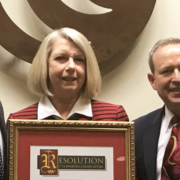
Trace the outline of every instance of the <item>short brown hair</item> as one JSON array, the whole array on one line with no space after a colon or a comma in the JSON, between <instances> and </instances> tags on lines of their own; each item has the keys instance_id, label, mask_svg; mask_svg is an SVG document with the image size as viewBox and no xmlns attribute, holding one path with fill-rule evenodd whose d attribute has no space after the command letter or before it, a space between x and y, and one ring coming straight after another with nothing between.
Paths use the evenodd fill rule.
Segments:
<instances>
[{"instance_id":1,"label":"short brown hair","mask_svg":"<svg viewBox=\"0 0 180 180\"><path fill-rule=\"evenodd\" d=\"M179 44L180 42L180 38L168 38L160 40L153 46L153 47L149 53L149 56L148 61L151 72L154 73L154 65L153 58L154 54L158 48L169 44Z\"/></svg>"}]
</instances>

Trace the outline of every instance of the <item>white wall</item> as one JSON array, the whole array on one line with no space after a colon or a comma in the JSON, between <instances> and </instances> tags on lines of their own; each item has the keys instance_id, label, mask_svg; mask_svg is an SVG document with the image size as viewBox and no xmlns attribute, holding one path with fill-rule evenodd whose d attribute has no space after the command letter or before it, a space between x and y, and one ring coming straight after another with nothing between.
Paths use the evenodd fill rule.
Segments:
<instances>
[{"instance_id":1,"label":"white wall","mask_svg":"<svg viewBox=\"0 0 180 180\"><path fill-rule=\"evenodd\" d=\"M151 17L147 25L144 30L132 46L132 50L126 59L110 72L103 76L103 84L102 93L96 98L98 99L112 103L121 104L124 106L131 120L136 118L164 105L155 92L151 87L147 79L147 74L149 70L147 62L147 56L150 49L158 39L169 37L180 37L180 13L179 9L180 5L180 0L157 0L155 8ZM26 86L26 79L30 66L31 65L21 60L16 58L4 49L5 48L0 47L0 83L1 81L0 90L0 100L2 101L6 120L9 114L10 113L19 110L33 103L37 102L38 98L29 93ZM34 15L29 16L30 10L27 3L23 0L15 0L13 6L8 4L13 0L1 0L3 6L8 14L16 24L24 30L28 34L40 40L51 30ZM118 61L118 57L115 58L116 62ZM27 24L27 19L29 20L29 24Z\"/></svg>"}]
</instances>

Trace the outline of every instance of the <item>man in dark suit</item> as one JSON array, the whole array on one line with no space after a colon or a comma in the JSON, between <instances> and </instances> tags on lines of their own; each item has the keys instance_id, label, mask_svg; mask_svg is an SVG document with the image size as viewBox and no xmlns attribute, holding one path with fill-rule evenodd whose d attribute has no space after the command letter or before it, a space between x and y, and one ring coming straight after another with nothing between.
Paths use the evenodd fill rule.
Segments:
<instances>
[{"instance_id":1,"label":"man in dark suit","mask_svg":"<svg viewBox=\"0 0 180 180\"><path fill-rule=\"evenodd\" d=\"M7 160L7 129L5 124L4 117L3 108L1 102L0 103L0 149L1 147L0 159L2 159L2 165L0 162L0 167L1 165L0 169L1 171L1 168L4 168L4 172L1 173L0 171L0 173L1 177L0 175L0 180L3 179L3 180L7 180L8 178Z\"/></svg>"},{"instance_id":2,"label":"man in dark suit","mask_svg":"<svg viewBox=\"0 0 180 180\"><path fill-rule=\"evenodd\" d=\"M135 146L136 160L137 178L140 180L161 180L161 176L162 166L164 154L166 147L171 135L172 127L171 120L174 115L180 115L180 39L174 38L169 38L157 42L152 49L149 54L149 65L152 73L148 73L148 78L151 85L153 89L157 91L158 94L163 101L165 105L163 107L152 112L135 120Z\"/></svg>"}]
</instances>

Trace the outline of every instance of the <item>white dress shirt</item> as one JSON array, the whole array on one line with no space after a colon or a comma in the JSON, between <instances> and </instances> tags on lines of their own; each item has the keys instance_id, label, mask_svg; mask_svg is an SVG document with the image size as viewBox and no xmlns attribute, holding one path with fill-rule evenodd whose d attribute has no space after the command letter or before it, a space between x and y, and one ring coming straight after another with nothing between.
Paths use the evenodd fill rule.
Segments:
<instances>
[{"instance_id":1,"label":"white dress shirt","mask_svg":"<svg viewBox=\"0 0 180 180\"><path fill-rule=\"evenodd\" d=\"M38 104L38 114L37 112L38 119L44 119L50 116L52 116L56 119L62 119L62 117L52 104L48 97L44 96L42 96ZM86 99L81 96L79 98L70 112L67 119L72 115L76 113L84 115L89 117L93 117L92 111L91 100L92 99L86 98Z\"/></svg>"},{"instance_id":2,"label":"white dress shirt","mask_svg":"<svg viewBox=\"0 0 180 180\"><path fill-rule=\"evenodd\" d=\"M167 144L170 138L171 133L173 125L170 122L172 118L174 115L166 106L165 109L165 114L163 118L162 117L162 122L161 126L159 140L158 139L158 144L157 161L157 180L161 180L161 176L162 164L165 151Z\"/></svg>"}]
</instances>

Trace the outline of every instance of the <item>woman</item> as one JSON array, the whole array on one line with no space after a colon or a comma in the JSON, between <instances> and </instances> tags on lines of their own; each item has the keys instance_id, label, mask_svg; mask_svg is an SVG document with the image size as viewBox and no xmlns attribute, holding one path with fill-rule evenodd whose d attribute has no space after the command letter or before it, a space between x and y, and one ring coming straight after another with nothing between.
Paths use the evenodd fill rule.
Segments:
<instances>
[{"instance_id":1,"label":"woman","mask_svg":"<svg viewBox=\"0 0 180 180\"><path fill-rule=\"evenodd\" d=\"M89 42L84 35L73 29L69 28L63 28L54 31L47 36L43 41L37 53L34 58L28 78L28 86L31 92L41 97L39 102L15 113L10 114L9 119L54 119L89 120L116 121L128 121L127 115L123 107L119 105L115 105L91 99L96 96L100 90L101 86L101 77L97 61L95 55Z\"/></svg>"}]
</instances>

